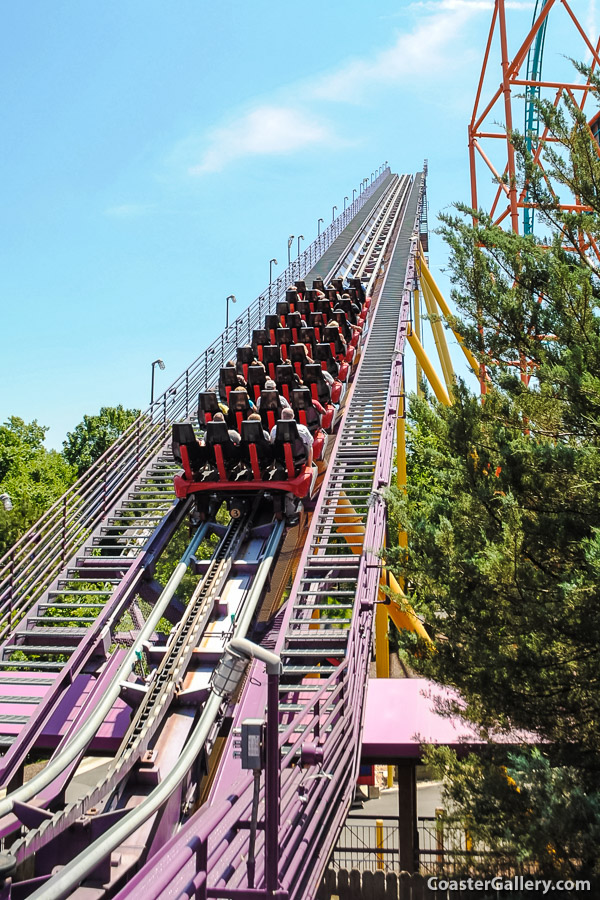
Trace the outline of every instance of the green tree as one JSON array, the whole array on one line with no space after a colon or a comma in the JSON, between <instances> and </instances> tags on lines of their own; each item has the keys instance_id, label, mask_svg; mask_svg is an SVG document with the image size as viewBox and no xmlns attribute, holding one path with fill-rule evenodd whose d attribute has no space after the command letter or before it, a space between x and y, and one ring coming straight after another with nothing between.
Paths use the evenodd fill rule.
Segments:
<instances>
[{"instance_id":1,"label":"green tree","mask_svg":"<svg viewBox=\"0 0 600 900\"><path fill-rule=\"evenodd\" d=\"M63 444L63 455L69 464L74 465L78 478L91 466L132 423L140 414L140 410L130 409L124 409L121 404L116 407L105 407L101 408L98 415L84 415L83 419L67 437Z\"/></svg>"},{"instance_id":2,"label":"green tree","mask_svg":"<svg viewBox=\"0 0 600 900\"><path fill-rule=\"evenodd\" d=\"M546 155L545 168L559 188L583 198L593 211L561 213L515 136L541 224L550 236L544 243L496 229L482 213L474 226L467 208L443 219L443 231L450 246L454 286L453 298L461 316L456 323L471 349L488 368L490 390L484 402L459 382L450 409L412 398L408 494L391 494L391 513L408 532L408 552L396 551L393 569L407 580L411 604L423 617L435 643L432 651L410 635L402 637L403 651L416 671L459 690L466 705L462 713L484 733L526 731L520 753L511 758L499 749L488 763L458 763L446 754L436 760L447 777L448 798L470 823L474 814L495 817L514 854L556 871L599 873L598 853L591 853L587 833L597 842L599 826L600 700L598 663L600 648L600 269L585 236L600 234L600 161L580 113L569 104L557 111L542 105L541 111L561 149ZM541 827L538 813L555 790L562 791L561 800L549 805ZM497 776L511 765L511 779Z\"/></svg>"},{"instance_id":3,"label":"green tree","mask_svg":"<svg viewBox=\"0 0 600 900\"><path fill-rule=\"evenodd\" d=\"M75 476L74 470L59 452L45 448L43 443L47 428L38 424L36 420L26 424L22 418L12 416L0 428L0 493L9 494L13 508L9 512L0 505L0 555L4 554L12 545L64 492L73 481Z\"/></svg>"}]
</instances>

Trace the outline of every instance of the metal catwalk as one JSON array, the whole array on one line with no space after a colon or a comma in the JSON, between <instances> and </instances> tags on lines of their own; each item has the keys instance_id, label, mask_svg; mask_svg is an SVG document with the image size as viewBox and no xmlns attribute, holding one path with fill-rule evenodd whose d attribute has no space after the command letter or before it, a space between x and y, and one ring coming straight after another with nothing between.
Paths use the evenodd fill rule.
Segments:
<instances>
[{"instance_id":1,"label":"metal catwalk","mask_svg":"<svg viewBox=\"0 0 600 900\"><path fill-rule=\"evenodd\" d=\"M288 897L303 900L313 896L348 808L358 771L363 712L385 527L385 505L380 491L390 480L396 422L402 390L403 355L424 196L424 177L392 176L388 169L214 342L0 563L0 735L6 751L0 765L6 796L0 802L0 832L11 852L2 897ZM181 560L179 579L192 561L201 577L196 604L178 604L175 585L165 588L154 580L155 563L190 513L191 500L173 502L172 477L179 469L170 452L170 423L193 417L197 394L216 382L220 368L275 309L289 282L318 274L326 279L358 276L373 299L360 360L351 383L290 596L272 623L264 643L282 659L281 675L266 674L263 663L255 660L235 704L214 696L208 682L184 682L192 659L198 667L200 637L223 605L221 620L246 623L236 638L247 634L283 537L284 526L255 515L216 533L215 561L200 567L193 554L210 529L201 526ZM78 802L65 804L65 788L87 750L100 746L100 727L118 700L132 708L137 733L128 732L106 777ZM252 774L242 770L235 751L236 729L247 717L264 717L268 705L269 754L260 793L250 886L247 862L254 787ZM25 786L18 783L29 750L51 745L51 722L72 703L73 709L49 764ZM188 768L170 793L155 758L169 756L172 770ZM162 615L173 623L173 637L163 644L154 630ZM148 787L140 791L123 779L143 770ZM129 616L129 643L123 647L123 616ZM143 655L149 676L141 683L138 664ZM207 784L200 797L189 784ZM127 851L135 835L140 847Z\"/></svg>"}]
</instances>

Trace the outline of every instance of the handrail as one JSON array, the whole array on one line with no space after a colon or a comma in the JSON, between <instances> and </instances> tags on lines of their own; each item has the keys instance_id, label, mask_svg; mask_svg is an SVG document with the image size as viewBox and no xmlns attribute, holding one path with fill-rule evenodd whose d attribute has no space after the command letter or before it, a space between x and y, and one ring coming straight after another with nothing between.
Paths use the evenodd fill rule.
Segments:
<instances>
[{"instance_id":1,"label":"handrail","mask_svg":"<svg viewBox=\"0 0 600 900\"><path fill-rule=\"evenodd\" d=\"M0 639L8 636L16 623L39 599L108 514L124 491L142 475L169 440L171 423L193 414L198 392L216 383L220 367L234 354L238 344L251 341L252 330L261 326L265 314L271 311L291 281L301 278L316 264L323 254L390 174L389 167L344 211L229 326L128 428L105 452L39 519L0 560Z\"/></svg>"},{"instance_id":2,"label":"handrail","mask_svg":"<svg viewBox=\"0 0 600 900\"><path fill-rule=\"evenodd\" d=\"M280 750L285 753L280 762L281 784L281 814L279 872L280 886L295 898L313 896L317 879L329 853L329 838L340 826L350 801L353 774L357 772L360 756L360 737L370 655L374 607L356 602L349 625L345 658L319 687L318 692L294 712L279 739ZM212 873L216 880L210 886L225 893L240 882L237 876L225 886L226 872L237 871L244 845L234 824L247 820L252 800L252 777L244 772L218 804L201 809L162 850L176 873L169 885L170 896L185 896L185 887L195 874ZM385 482L391 468L391 452L402 368L402 357L417 248L419 215L423 192L421 184L414 223L408 220L412 233L403 289L399 290L398 324L382 426L373 476L374 489ZM360 598L376 600L380 574L376 548L381 545L385 528L385 506L376 493L366 511L364 541L356 581ZM151 860L118 895L119 900L143 894L150 900L159 897ZM307 768L297 765L299 745L307 741L319 744L323 751L322 771L315 764ZM256 839L255 883L260 884L264 869L263 853L264 833L260 832ZM194 862L188 849L192 843L207 849L207 859L192 869ZM264 789L259 797L259 805L264 802ZM308 542L316 522L315 512ZM175 867L176 860L182 865L178 872Z\"/></svg>"}]
</instances>

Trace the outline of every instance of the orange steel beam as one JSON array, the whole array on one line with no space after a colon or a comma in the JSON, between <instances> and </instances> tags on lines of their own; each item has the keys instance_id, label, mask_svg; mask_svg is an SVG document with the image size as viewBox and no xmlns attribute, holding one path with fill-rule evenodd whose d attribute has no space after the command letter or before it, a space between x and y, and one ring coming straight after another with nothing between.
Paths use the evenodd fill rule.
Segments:
<instances>
[{"instance_id":1,"label":"orange steel beam","mask_svg":"<svg viewBox=\"0 0 600 900\"><path fill-rule=\"evenodd\" d=\"M563 7L592 58L591 71L600 67L600 36L595 46L586 34L566 0L549 0L541 10L512 58L509 53L506 20L506 0L495 0L481 71L478 81L472 115L469 127L469 154L472 206L476 211L481 204L478 181L479 159L483 162L484 168L496 182L492 196L490 216L496 225L509 221L511 229L518 233L520 210L532 206L525 201L527 187L517 187L515 150L511 139L515 110L513 106L515 102L514 89L530 86L557 91L553 104L556 108L566 95L579 109L583 109L589 93L597 90L588 79L582 83L560 82L551 78L538 81L525 77L520 70L541 28L554 7ZM547 144L561 143L545 125L533 151L533 162L540 168L544 181L555 198L556 193L542 163L543 148ZM504 175L500 176L501 166L492 162L482 143L487 140L506 142L506 159ZM486 79L492 71L492 50L495 54L499 48L502 77L499 85L486 97ZM484 125L496 105L501 102L505 129L501 134L496 131L498 115L493 123L494 129ZM558 204L564 211L583 211L588 208L575 199L574 203ZM505 196L508 208L505 212L500 201Z\"/></svg>"}]
</instances>

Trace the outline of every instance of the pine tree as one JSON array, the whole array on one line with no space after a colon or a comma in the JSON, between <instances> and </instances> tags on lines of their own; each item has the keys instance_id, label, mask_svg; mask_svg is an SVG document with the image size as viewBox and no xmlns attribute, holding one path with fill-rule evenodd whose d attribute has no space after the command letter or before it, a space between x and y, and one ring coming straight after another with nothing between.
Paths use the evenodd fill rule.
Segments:
<instances>
[{"instance_id":1,"label":"pine tree","mask_svg":"<svg viewBox=\"0 0 600 900\"><path fill-rule=\"evenodd\" d=\"M445 752L431 755L447 777L448 797L469 821L487 805L488 819L503 823L502 840L513 840L513 855L535 860L543 870L596 872L600 867L591 848L600 831L600 544L600 269L593 243L600 234L600 159L581 113L568 102L558 111L542 103L540 112L558 140L544 163L558 190L575 194L591 211L563 213L527 156L523 142L515 135L523 176L529 179L545 241L503 232L480 212L474 224L469 209L458 206L458 215L444 217L442 230L450 246L458 330L486 368L490 385L484 401L459 381L450 409L413 397L410 405L409 484L406 496L391 492L391 511L408 533L408 551L397 550L392 562L395 573L405 578L412 606L421 614L435 641L432 651L410 635L403 636L403 650L416 672L458 689L467 706L462 713L487 734L521 731L527 734L517 755L496 748L486 761L459 763ZM554 789L563 791L563 802L543 805ZM547 808L546 837L537 813Z\"/></svg>"}]
</instances>

